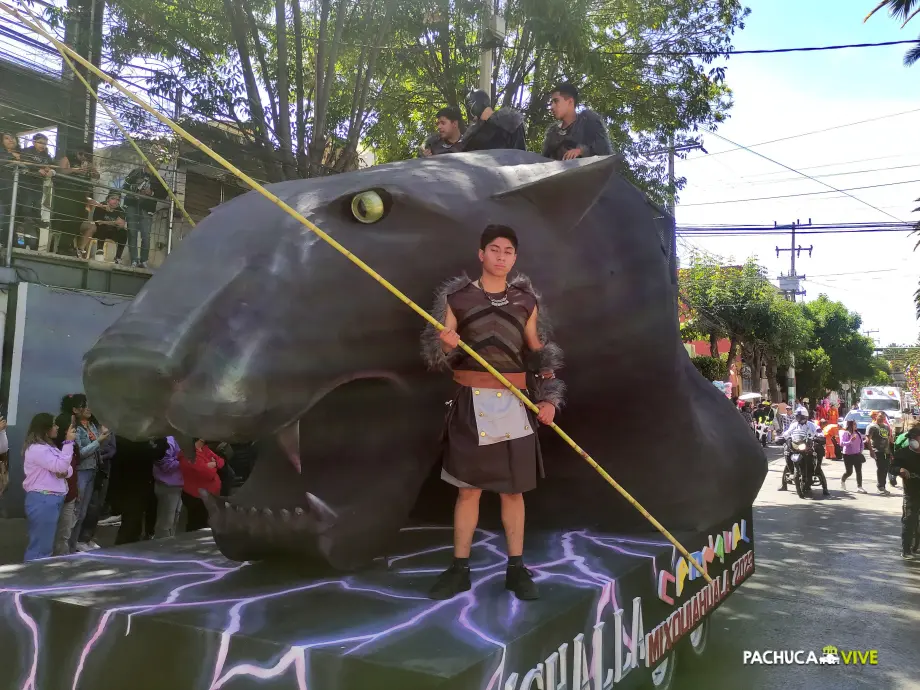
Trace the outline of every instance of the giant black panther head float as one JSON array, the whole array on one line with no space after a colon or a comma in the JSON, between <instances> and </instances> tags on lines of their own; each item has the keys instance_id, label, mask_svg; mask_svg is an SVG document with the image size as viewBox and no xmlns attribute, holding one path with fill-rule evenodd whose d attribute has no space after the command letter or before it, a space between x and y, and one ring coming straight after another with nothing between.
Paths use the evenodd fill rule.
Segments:
<instances>
[{"instance_id":1,"label":"giant black panther head float","mask_svg":"<svg viewBox=\"0 0 920 690\"><path fill-rule=\"evenodd\" d=\"M207 498L214 538L225 556L237 560L275 559L356 568L381 555L409 520L450 522L453 489L438 480L441 425L453 385L448 374L431 373L419 345L424 321L374 280L268 200L253 191L216 208L172 254L120 318L85 356L83 381L98 417L120 435L141 439L170 435L236 442L258 440L259 455L249 479L230 500ZM616 173L614 158L554 162L524 151L502 150L413 160L325 178L278 183L268 189L306 216L421 305L431 305L437 288L453 277L478 274L478 238L487 223L513 226L521 241L516 268L531 279L566 358L567 404L556 421L670 530L702 530L751 505L767 471L763 452L730 403L694 369L679 339L674 272L669 264L671 219ZM528 528L586 527L617 532L652 530L651 526L552 431L540 431L547 478L528 497Z\"/></svg>"}]
</instances>

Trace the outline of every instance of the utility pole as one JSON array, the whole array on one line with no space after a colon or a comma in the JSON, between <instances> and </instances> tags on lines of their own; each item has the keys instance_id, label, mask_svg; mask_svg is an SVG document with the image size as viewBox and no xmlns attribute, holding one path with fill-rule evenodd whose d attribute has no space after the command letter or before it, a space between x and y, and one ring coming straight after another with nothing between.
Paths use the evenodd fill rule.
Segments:
<instances>
[{"instance_id":1,"label":"utility pole","mask_svg":"<svg viewBox=\"0 0 920 690\"><path fill-rule=\"evenodd\" d=\"M671 250L675 265L679 269L680 267L677 255L676 232L676 176L675 172L676 154L677 151L689 151L698 149L703 151L703 153L708 153L700 142L691 142L675 148L674 134L672 133L669 139L669 143L667 151L668 155L668 187L670 195L668 203L668 210L671 217L674 222L674 226L672 234ZM653 151L652 154L663 152L661 151Z\"/></svg>"},{"instance_id":2,"label":"utility pole","mask_svg":"<svg viewBox=\"0 0 920 690\"><path fill-rule=\"evenodd\" d=\"M806 291L800 289L800 281L805 279L806 275L798 275L796 271L795 259L800 256L802 251L807 251L811 258L813 246L806 248L796 245L796 229L802 224L797 220L788 227L791 231L791 243L789 248L776 247L777 259L781 252L789 251L790 255L790 273L785 276L781 274L778 278L780 289L784 294L787 300L795 302L798 295L806 296ZM790 353L790 364L787 370L787 397L792 405L796 399L796 386L794 353ZM806 225L811 225L810 218ZM779 227L775 221L775 227Z\"/></svg>"},{"instance_id":3,"label":"utility pole","mask_svg":"<svg viewBox=\"0 0 920 690\"><path fill-rule=\"evenodd\" d=\"M496 0L483 0L483 4L480 63L479 88L488 94L494 106L495 95L493 91L492 78L494 49L503 45L506 34L505 21L498 10Z\"/></svg>"},{"instance_id":4,"label":"utility pole","mask_svg":"<svg viewBox=\"0 0 920 690\"><path fill-rule=\"evenodd\" d=\"M796 296L808 294L804 290L800 290L800 282L806 279L806 275L797 275L796 270L796 258L801 256L801 252L807 251L810 258L813 250L813 245L808 247L796 246L796 228L802 226L799 220L788 226L779 226L775 223L775 228L791 228L791 244L789 248L775 247L778 259L781 252L790 252L790 274L778 276L781 291L789 301L796 301ZM811 219L810 219L806 225L811 226Z\"/></svg>"}]
</instances>

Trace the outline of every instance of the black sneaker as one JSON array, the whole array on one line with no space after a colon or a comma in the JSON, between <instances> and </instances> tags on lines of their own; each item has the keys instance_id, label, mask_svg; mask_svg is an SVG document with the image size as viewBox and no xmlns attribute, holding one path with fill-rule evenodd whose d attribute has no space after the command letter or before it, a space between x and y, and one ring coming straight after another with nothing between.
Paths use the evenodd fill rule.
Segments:
<instances>
[{"instance_id":1,"label":"black sneaker","mask_svg":"<svg viewBox=\"0 0 920 690\"><path fill-rule=\"evenodd\" d=\"M460 593L471 589L470 570L468 567L459 567L456 565L450 565L452 566L442 573L429 591L428 595L430 599L439 600L445 600L450 599Z\"/></svg>"},{"instance_id":2,"label":"black sneaker","mask_svg":"<svg viewBox=\"0 0 920 690\"><path fill-rule=\"evenodd\" d=\"M787 485L783 484L778 490L779 491L787 491Z\"/></svg>"},{"instance_id":3,"label":"black sneaker","mask_svg":"<svg viewBox=\"0 0 920 690\"><path fill-rule=\"evenodd\" d=\"M904 551L901 554L902 559L906 559L911 560L913 559L913 555L910 552Z\"/></svg>"},{"instance_id":4,"label":"black sneaker","mask_svg":"<svg viewBox=\"0 0 920 690\"><path fill-rule=\"evenodd\" d=\"M522 565L516 565L507 567L505 584L506 590L512 591L519 600L535 600L539 598L537 587L533 581L531 571Z\"/></svg>"}]
</instances>

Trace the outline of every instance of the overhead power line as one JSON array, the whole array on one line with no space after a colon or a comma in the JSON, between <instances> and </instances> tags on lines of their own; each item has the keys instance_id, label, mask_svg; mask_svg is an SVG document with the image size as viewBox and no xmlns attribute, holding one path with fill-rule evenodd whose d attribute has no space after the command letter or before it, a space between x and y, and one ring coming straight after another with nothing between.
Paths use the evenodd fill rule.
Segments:
<instances>
[{"instance_id":1,"label":"overhead power line","mask_svg":"<svg viewBox=\"0 0 920 690\"><path fill-rule=\"evenodd\" d=\"M683 207L703 206L760 201L827 194L834 193L830 191L799 193L742 199L692 203L686 204L677 204ZM840 189L834 188L834 191L846 194L845 192L908 184L920 183L920 179L903 181L880 184L846 188ZM818 181L816 178L810 178Z\"/></svg>"},{"instance_id":2,"label":"overhead power line","mask_svg":"<svg viewBox=\"0 0 920 690\"><path fill-rule=\"evenodd\" d=\"M808 179L813 181L834 191L845 195L864 205L869 207L895 220L903 223L903 220L853 195L846 191L835 187L814 177L789 166L769 157L746 146L733 141L713 131L713 135L737 147L741 147L755 155Z\"/></svg>"},{"instance_id":3,"label":"overhead power line","mask_svg":"<svg viewBox=\"0 0 920 690\"><path fill-rule=\"evenodd\" d=\"M687 161L702 159L742 150L795 139L824 133L841 129L915 113L920 112L920 108L914 109L843 124L820 129L752 144L747 147L737 146L734 148L716 152L702 156L697 156L687 159Z\"/></svg>"}]
</instances>

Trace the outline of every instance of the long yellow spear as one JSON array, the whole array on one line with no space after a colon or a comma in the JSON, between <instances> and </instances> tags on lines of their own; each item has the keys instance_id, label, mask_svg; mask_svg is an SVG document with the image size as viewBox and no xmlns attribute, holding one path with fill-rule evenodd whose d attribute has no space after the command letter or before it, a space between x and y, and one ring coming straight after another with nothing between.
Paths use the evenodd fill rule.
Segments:
<instances>
[{"instance_id":1,"label":"long yellow spear","mask_svg":"<svg viewBox=\"0 0 920 690\"><path fill-rule=\"evenodd\" d=\"M139 147L111 109L99 98L98 94L76 68L65 51L57 47L63 59L70 68L74 74L102 107L108 116L116 125L123 135L156 178L166 190L169 196L192 227L196 225L187 212L185 208L148 158ZM40 20L27 5L24 9L35 21Z\"/></svg>"},{"instance_id":2,"label":"long yellow spear","mask_svg":"<svg viewBox=\"0 0 920 690\"><path fill-rule=\"evenodd\" d=\"M15 17L54 44L59 51L67 54L150 113L184 139L198 148L242 180L254 190L283 210L350 260L438 330L443 331L445 327L359 258L286 203L165 116L158 112L38 25L25 18L13 8L0 1L0 9ZM554 422L550 427L658 530L695 568L707 582L713 582L705 568L675 539L672 534L603 469L599 464ZM539 413L539 408L499 372L461 340L459 346L499 381L526 406L535 413Z\"/></svg>"}]
</instances>

